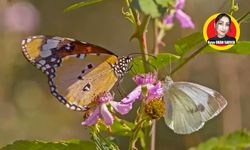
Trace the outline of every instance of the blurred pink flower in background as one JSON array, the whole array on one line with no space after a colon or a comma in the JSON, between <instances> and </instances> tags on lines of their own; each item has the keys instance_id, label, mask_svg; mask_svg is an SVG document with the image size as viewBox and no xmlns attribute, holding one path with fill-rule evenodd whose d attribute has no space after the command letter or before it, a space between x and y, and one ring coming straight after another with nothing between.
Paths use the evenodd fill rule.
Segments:
<instances>
[{"instance_id":1,"label":"blurred pink flower in background","mask_svg":"<svg viewBox=\"0 0 250 150\"><path fill-rule=\"evenodd\" d=\"M176 17L179 22L180 23L182 28L191 28L193 29L195 27L193 22L192 21L191 17L185 13L182 9L183 9L185 4L185 0L178 0L176 1L175 10L172 10L169 15L167 15L164 19L164 23L167 25L172 26L173 24L174 18Z\"/></svg>"},{"instance_id":2,"label":"blurred pink flower in background","mask_svg":"<svg viewBox=\"0 0 250 150\"><path fill-rule=\"evenodd\" d=\"M28 34L33 32L37 29L39 22L39 13L37 10L31 3L27 2L17 2L6 7L5 10L4 10L1 18L2 26L6 29L13 32L25 33Z\"/></svg>"}]
</instances>

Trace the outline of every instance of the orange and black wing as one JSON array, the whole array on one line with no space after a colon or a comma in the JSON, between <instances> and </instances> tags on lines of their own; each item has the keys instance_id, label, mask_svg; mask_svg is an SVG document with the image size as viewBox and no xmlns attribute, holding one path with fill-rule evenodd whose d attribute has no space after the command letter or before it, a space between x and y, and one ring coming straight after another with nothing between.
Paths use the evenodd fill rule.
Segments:
<instances>
[{"instance_id":1,"label":"orange and black wing","mask_svg":"<svg viewBox=\"0 0 250 150\"><path fill-rule=\"evenodd\" d=\"M69 108L73 110L83 111L88 109L87 105L94 101L95 97L99 94L105 91L109 91L113 86L117 80L116 75L112 67L112 65L116 64L118 59L112 52L98 46L68 38L46 36L40 35L38 36L32 36L22 41L22 47L24 56L33 64L39 69L41 70L48 76L51 93L61 102Z\"/></svg>"}]
</instances>

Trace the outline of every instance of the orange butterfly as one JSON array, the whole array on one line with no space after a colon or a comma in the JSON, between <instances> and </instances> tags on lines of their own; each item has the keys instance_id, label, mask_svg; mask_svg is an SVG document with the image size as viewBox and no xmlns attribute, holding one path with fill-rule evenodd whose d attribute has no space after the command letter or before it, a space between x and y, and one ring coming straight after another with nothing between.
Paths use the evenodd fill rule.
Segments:
<instances>
[{"instance_id":1,"label":"orange butterfly","mask_svg":"<svg viewBox=\"0 0 250 150\"><path fill-rule=\"evenodd\" d=\"M130 63L132 59L130 56L118 58L115 54L101 47L88 43L75 40L74 39L51 36L38 35L36 36L32 36L22 41L22 48L24 56L34 65L48 76L48 80L51 92L58 100L72 110L83 111L90 109L88 105L94 102L95 97L105 91L109 91L117 81L123 78L124 74L128 72Z\"/></svg>"}]
</instances>

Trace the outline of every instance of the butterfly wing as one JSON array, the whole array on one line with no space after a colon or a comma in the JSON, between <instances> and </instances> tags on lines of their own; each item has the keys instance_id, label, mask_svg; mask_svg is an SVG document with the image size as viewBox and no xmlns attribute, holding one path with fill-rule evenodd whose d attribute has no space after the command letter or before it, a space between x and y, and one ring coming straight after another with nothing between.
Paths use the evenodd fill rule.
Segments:
<instances>
[{"instance_id":1,"label":"butterfly wing","mask_svg":"<svg viewBox=\"0 0 250 150\"><path fill-rule=\"evenodd\" d=\"M203 86L197 84L186 82L174 82L165 93L164 98L166 105L167 109L167 113L165 116L165 121L168 126L175 132L179 134L188 134L198 130L203 126L206 121L210 119L219 114L227 104L227 102L223 96L217 92L213 90Z\"/></svg>"},{"instance_id":2,"label":"butterfly wing","mask_svg":"<svg viewBox=\"0 0 250 150\"><path fill-rule=\"evenodd\" d=\"M50 80L50 85L52 93L55 96L59 99L66 99L70 106L66 106L74 110L77 105L82 107L87 105L94 101L95 97L101 93L105 91L109 91L113 86L117 80L115 74L110 65L116 62L117 58L114 56L110 56L108 55L104 56L98 55L100 56L87 55L83 62L77 58L71 58L63 59L63 65L57 69L55 78ZM53 88L56 86L58 88Z\"/></svg>"},{"instance_id":3,"label":"butterfly wing","mask_svg":"<svg viewBox=\"0 0 250 150\"><path fill-rule=\"evenodd\" d=\"M117 57L111 52L101 47L88 43L78 41L73 39L68 38L56 37L39 35L37 36L32 36L22 41L22 47L24 56L33 64L39 69L41 70L48 76L51 93L61 102L71 109L76 110L82 111L87 109L86 105L92 102L94 98L94 93L99 94L102 90L102 92L110 90L114 84L117 80L117 79L112 69L111 65L117 62ZM85 88L88 92L84 91Z\"/></svg>"}]
</instances>

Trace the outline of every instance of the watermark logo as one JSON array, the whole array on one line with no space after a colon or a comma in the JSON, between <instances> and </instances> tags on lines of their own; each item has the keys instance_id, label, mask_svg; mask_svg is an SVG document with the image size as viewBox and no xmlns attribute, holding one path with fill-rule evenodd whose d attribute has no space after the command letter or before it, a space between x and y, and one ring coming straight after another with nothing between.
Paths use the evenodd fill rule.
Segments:
<instances>
[{"instance_id":1,"label":"watermark logo","mask_svg":"<svg viewBox=\"0 0 250 150\"><path fill-rule=\"evenodd\" d=\"M225 50L230 48L234 46L237 42L239 38L240 34L240 30L239 25L235 18L225 13L218 13L209 17L205 23L203 29L203 34L204 38L208 45L215 49L220 50Z\"/></svg>"}]
</instances>

